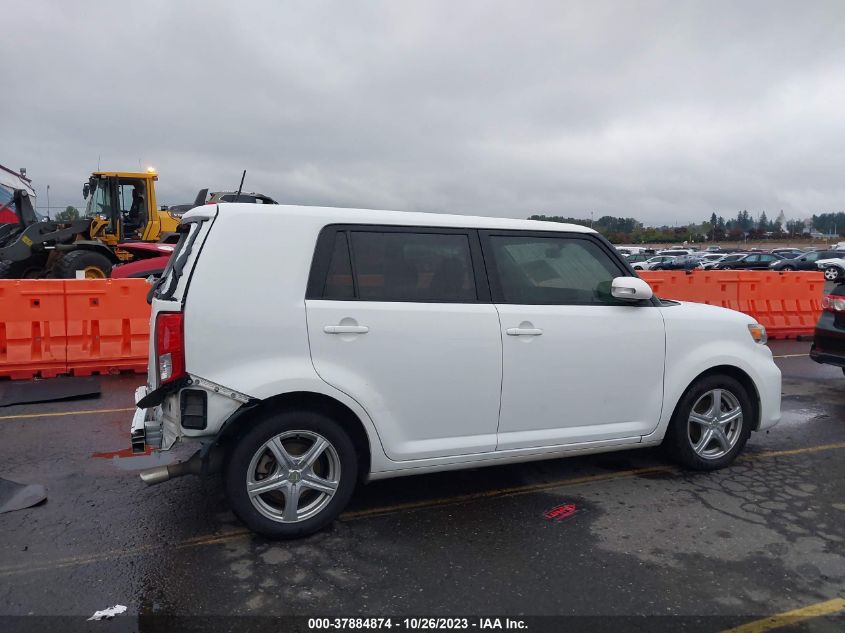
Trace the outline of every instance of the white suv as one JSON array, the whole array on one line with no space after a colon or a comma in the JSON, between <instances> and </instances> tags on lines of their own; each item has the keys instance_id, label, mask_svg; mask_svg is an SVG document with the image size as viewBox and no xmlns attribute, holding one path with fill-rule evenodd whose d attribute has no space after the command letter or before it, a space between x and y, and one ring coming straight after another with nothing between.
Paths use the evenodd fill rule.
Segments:
<instances>
[{"instance_id":1,"label":"white suv","mask_svg":"<svg viewBox=\"0 0 845 633\"><path fill-rule=\"evenodd\" d=\"M209 472L222 463L226 490L236 514L254 531L276 538L303 536L328 524L347 505L357 481L666 444L676 459L690 468L710 470L731 464L753 431L772 427L780 418L781 375L766 344L765 329L745 314L711 306L659 300L604 238L582 226L495 218L310 207L224 204L197 208L183 216L187 229L160 282L153 289L149 384L137 392L138 409L132 423L133 447L168 450L178 443L198 440L203 445L189 461L144 471L141 478L152 484L189 472Z\"/></svg>"}]
</instances>

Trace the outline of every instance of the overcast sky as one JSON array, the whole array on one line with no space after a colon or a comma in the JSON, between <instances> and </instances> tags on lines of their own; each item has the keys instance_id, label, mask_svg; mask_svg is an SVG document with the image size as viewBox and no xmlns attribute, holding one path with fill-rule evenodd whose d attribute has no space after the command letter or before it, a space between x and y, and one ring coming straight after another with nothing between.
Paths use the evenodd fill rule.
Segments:
<instances>
[{"instance_id":1,"label":"overcast sky","mask_svg":"<svg viewBox=\"0 0 845 633\"><path fill-rule=\"evenodd\" d=\"M0 164L27 168L43 206L48 183L52 205L81 204L81 185L100 160L102 169L132 169L153 164L159 171L159 203L190 203L200 188L236 190L242 169L248 169L245 190L260 191L282 202L523 217L536 213L584 217L608 214L635 217L649 224L698 222L714 212L733 217L740 208L801 218L818 211L845 210L845 2L642 2L488 1L286 2L83 2L7 2L0 41L7 93L0 103L2 126Z\"/></svg>"}]
</instances>

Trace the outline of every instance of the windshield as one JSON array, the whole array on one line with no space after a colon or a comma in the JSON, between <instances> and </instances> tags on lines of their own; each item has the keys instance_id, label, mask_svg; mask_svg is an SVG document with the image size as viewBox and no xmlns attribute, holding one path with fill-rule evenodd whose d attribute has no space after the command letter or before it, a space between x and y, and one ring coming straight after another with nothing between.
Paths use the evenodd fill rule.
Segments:
<instances>
[{"instance_id":1,"label":"windshield","mask_svg":"<svg viewBox=\"0 0 845 633\"><path fill-rule=\"evenodd\" d=\"M96 186L91 192L86 204L85 217L92 218L99 216L107 218L110 216L113 205L110 188L106 186L106 180L94 180Z\"/></svg>"}]
</instances>

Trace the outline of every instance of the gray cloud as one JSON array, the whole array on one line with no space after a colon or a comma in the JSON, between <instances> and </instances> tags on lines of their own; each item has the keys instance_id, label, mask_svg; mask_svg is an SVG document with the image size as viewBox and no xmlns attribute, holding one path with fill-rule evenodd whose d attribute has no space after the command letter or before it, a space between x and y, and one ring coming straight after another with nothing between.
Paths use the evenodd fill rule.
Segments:
<instances>
[{"instance_id":1,"label":"gray cloud","mask_svg":"<svg viewBox=\"0 0 845 633\"><path fill-rule=\"evenodd\" d=\"M190 202L199 188L236 188L242 168L248 169L247 186L285 202L442 211L523 217L536 212L565 215L632 215L652 224L704 219L713 211L733 216L740 208L798 217L843 208L845 148L845 4L841 2L462 2L147 2L137 5L85 1L17 3L6 9L7 25L0 47L7 66L0 118L4 123L2 164L27 167L44 204L45 185L51 184L51 204L80 203L80 185L99 160L104 169L133 169L150 164L160 169L159 202Z\"/></svg>"}]
</instances>

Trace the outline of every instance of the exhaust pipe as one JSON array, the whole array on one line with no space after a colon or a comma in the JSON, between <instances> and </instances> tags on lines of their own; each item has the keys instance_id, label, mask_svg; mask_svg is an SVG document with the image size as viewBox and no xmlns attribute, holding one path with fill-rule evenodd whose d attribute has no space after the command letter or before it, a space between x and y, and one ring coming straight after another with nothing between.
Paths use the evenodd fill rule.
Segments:
<instances>
[{"instance_id":1,"label":"exhaust pipe","mask_svg":"<svg viewBox=\"0 0 845 633\"><path fill-rule=\"evenodd\" d=\"M222 451L212 449L207 456L207 461L203 459L202 451L198 451L185 461L140 471L139 475L142 481L150 486L156 485L166 481L190 474L200 475L216 472L221 465Z\"/></svg>"}]
</instances>

